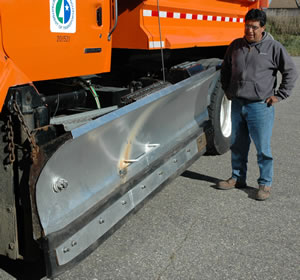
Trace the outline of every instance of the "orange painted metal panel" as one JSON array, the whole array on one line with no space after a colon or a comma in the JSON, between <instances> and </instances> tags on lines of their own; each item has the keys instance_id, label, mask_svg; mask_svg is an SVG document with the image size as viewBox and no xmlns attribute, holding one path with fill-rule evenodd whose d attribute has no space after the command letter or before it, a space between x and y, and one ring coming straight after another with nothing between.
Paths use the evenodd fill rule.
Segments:
<instances>
[{"instance_id":1,"label":"orange painted metal panel","mask_svg":"<svg viewBox=\"0 0 300 280\"><path fill-rule=\"evenodd\" d=\"M263 8L268 8L271 2L271 0L260 0L260 7Z\"/></svg>"},{"instance_id":2,"label":"orange painted metal panel","mask_svg":"<svg viewBox=\"0 0 300 280\"><path fill-rule=\"evenodd\" d=\"M108 71L110 70L110 66L111 42L108 41L107 36L110 26L110 5L108 0L10 0L2 1L0 3L3 48L6 54L18 67L23 72L33 81L91 74ZM52 21L51 16L54 13L64 13L63 9L59 9L60 2L66 7L65 11L70 10L71 18L75 24L75 29L69 34L67 28L52 32L50 26ZM97 23L96 12L99 7L102 7L103 25L98 27ZM85 53L85 48L101 48L101 52L95 53Z\"/></svg>"},{"instance_id":3,"label":"orange painted metal panel","mask_svg":"<svg viewBox=\"0 0 300 280\"><path fill-rule=\"evenodd\" d=\"M17 66L13 63L13 61L6 56L1 47L0 50L0 101L0 112L2 109L2 107L6 97L6 95L9 89L12 85L29 83L31 82L29 78L23 73L19 70Z\"/></svg>"},{"instance_id":4,"label":"orange painted metal panel","mask_svg":"<svg viewBox=\"0 0 300 280\"><path fill-rule=\"evenodd\" d=\"M113 45L114 48L149 49L159 48L161 44L165 48L174 49L207 46L218 46L227 45L234 39L243 35L244 25L244 17L248 10L252 8L259 8L261 2L254 0L255 1L243 0L234 0L230 1L224 0L200 0L196 1L192 0L159 0L159 18L158 18L157 0L146 0L144 1L135 1L138 3L133 7L127 9L125 1L120 2L121 7L118 26L114 34ZM160 19L162 42L160 40L159 20Z\"/></svg>"}]
</instances>

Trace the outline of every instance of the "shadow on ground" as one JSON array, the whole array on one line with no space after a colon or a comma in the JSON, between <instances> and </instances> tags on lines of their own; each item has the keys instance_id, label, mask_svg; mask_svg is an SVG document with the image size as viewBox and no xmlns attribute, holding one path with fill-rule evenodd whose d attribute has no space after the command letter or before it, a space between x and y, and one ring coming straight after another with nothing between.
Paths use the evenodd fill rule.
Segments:
<instances>
[{"instance_id":1,"label":"shadow on ground","mask_svg":"<svg viewBox=\"0 0 300 280\"><path fill-rule=\"evenodd\" d=\"M225 179L214 178L216 177L214 177L208 176L188 170L181 174L182 177L184 177L195 180L205 181L213 184L209 186L217 190L221 191L223 190L218 189L217 186L218 182L219 182ZM249 186L242 188L235 188L246 193L250 199L254 199L255 201L257 190L257 189L253 187Z\"/></svg>"},{"instance_id":2,"label":"shadow on ground","mask_svg":"<svg viewBox=\"0 0 300 280\"><path fill-rule=\"evenodd\" d=\"M43 258L35 262L27 262L20 260L12 260L6 257L2 256L0 256L0 268L18 280L39 280L46 276L45 264L44 263Z\"/></svg>"}]
</instances>

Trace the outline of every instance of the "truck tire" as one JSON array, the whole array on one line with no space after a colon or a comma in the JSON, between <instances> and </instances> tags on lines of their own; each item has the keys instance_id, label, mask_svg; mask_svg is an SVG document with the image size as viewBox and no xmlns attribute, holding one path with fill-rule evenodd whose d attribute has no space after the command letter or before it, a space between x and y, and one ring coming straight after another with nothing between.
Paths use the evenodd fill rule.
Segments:
<instances>
[{"instance_id":1,"label":"truck tire","mask_svg":"<svg viewBox=\"0 0 300 280\"><path fill-rule=\"evenodd\" d=\"M211 102L208 108L208 111L211 124L211 129L208 137L208 141L207 154L214 155L219 155L223 154L228 151L230 147L231 131L231 101L228 100L223 90L222 90L220 81L218 81L214 91L211 95Z\"/></svg>"}]
</instances>

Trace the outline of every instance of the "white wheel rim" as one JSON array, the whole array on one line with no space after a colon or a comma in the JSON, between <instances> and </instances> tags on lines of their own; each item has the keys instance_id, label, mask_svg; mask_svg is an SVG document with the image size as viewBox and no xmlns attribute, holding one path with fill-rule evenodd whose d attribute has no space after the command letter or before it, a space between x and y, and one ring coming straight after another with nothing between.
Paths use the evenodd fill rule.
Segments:
<instances>
[{"instance_id":1,"label":"white wheel rim","mask_svg":"<svg viewBox=\"0 0 300 280\"><path fill-rule=\"evenodd\" d=\"M224 95L222 99L220 117L220 123L221 131L224 136L225 137L229 137L231 134L232 127L231 118L231 101L227 99L228 98Z\"/></svg>"}]
</instances>

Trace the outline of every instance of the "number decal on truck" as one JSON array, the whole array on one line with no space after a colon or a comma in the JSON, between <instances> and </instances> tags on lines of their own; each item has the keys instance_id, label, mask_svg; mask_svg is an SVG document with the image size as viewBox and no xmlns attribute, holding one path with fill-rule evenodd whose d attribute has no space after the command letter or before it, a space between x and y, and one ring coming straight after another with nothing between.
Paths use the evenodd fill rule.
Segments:
<instances>
[{"instance_id":1,"label":"number decal on truck","mask_svg":"<svg viewBox=\"0 0 300 280\"><path fill-rule=\"evenodd\" d=\"M76 31L76 0L50 0L50 28L51 32L60 33L75 33Z\"/></svg>"}]
</instances>

